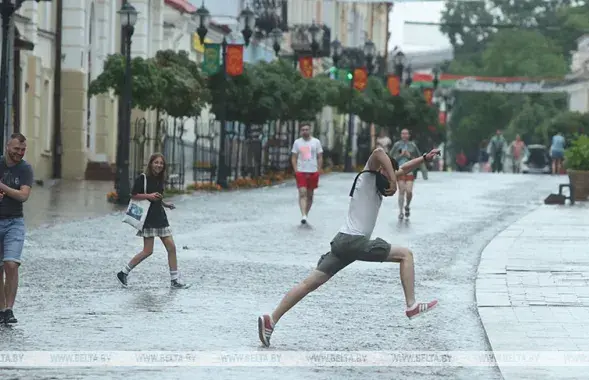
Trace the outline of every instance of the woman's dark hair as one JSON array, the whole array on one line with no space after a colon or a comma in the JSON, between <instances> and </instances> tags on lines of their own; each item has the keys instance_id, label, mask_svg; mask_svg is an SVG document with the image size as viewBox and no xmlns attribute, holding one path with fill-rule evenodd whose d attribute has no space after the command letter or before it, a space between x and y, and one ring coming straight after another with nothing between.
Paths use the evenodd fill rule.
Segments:
<instances>
[{"instance_id":1,"label":"woman's dark hair","mask_svg":"<svg viewBox=\"0 0 589 380\"><path fill-rule=\"evenodd\" d=\"M151 155L144 172L148 176L159 179L159 180L163 181L165 178L167 166L165 158L163 154L159 153L155 153ZM160 173L156 175L153 171L152 167L152 163L158 158L161 158L163 162L163 169Z\"/></svg>"}]
</instances>

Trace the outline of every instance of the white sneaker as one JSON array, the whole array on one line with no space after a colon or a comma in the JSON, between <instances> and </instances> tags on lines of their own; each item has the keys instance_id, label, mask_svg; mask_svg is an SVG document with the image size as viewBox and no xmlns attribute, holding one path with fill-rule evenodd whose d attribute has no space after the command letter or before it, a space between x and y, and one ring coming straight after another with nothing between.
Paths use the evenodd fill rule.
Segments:
<instances>
[{"instance_id":1,"label":"white sneaker","mask_svg":"<svg viewBox=\"0 0 589 380\"><path fill-rule=\"evenodd\" d=\"M305 216L307 215L303 216L301 220L301 224L306 224L307 222L307 216Z\"/></svg>"}]
</instances>

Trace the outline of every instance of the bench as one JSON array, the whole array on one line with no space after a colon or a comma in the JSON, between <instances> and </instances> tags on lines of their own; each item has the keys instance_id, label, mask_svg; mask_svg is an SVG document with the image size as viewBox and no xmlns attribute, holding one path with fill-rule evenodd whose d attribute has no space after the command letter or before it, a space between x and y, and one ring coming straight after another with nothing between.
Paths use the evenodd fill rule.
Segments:
<instances>
[{"instance_id":1,"label":"bench","mask_svg":"<svg viewBox=\"0 0 589 380\"><path fill-rule=\"evenodd\" d=\"M559 190L558 194L550 194L544 201L545 204L553 205L554 204L565 205L567 198L572 206L575 202L574 197L574 187L570 184L559 184ZM568 197L563 194L563 188L569 188L569 195Z\"/></svg>"}]
</instances>

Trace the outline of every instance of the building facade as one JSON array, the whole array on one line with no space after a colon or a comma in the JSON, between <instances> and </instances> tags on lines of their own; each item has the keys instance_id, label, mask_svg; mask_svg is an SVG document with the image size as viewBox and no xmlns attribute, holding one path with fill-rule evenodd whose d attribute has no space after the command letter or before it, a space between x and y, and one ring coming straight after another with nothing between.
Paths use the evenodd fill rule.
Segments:
<instances>
[{"instance_id":1,"label":"building facade","mask_svg":"<svg viewBox=\"0 0 589 380\"><path fill-rule=\"evenodd\" d=\"M13 17L9 34L9 50L15 49L9 60L8 96L7 103L8 133L21 132L27 137L28 146L26 156L26 160L30 162L35 169L35 179L45 178L51 175L52 158L53 126L52 118L53 114L54 95L53 91L55 55L55 33L54 4L45 2L39 3L32 1L25 1Z\"/></svg>"},{"instance_id":2,"label":"building facade","mask_svg":"<svg viewBox=\"0 0 589 380\"><path fill-rule=\"evenodd\" d=\"M569 102L569 110L584 113L589 112L589 35L584 35L577 40L577 49L574 53L573 52L569 78L574 80L576 83L568 86Z\"/></svg>"}]
</instances>

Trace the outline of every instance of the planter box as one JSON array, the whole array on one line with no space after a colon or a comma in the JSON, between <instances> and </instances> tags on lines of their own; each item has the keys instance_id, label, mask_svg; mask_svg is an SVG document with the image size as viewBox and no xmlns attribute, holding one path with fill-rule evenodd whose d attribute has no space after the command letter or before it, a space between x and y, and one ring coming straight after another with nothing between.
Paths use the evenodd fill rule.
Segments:
<instances>
[{"instance_id":1,"label":"planter box","mask_svg":"<svg viewBox=\"0 0 589 380\"><path fill-rule=\"evenodd\" d=\"M570 183L574 188L574 201L586 201L589 196L589 171L568 170L568 172Z\"/></svg>"}]
</instances>

